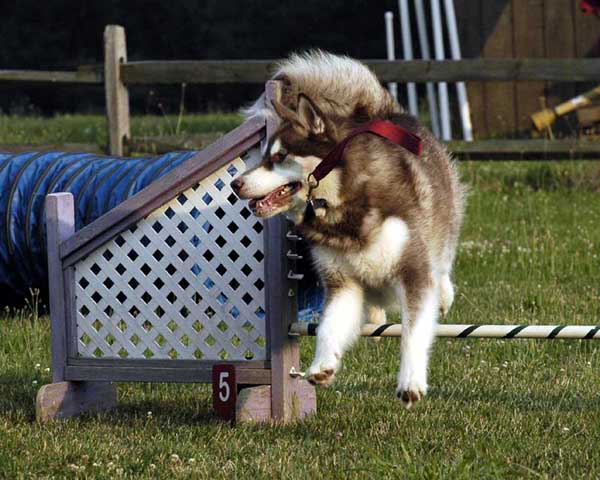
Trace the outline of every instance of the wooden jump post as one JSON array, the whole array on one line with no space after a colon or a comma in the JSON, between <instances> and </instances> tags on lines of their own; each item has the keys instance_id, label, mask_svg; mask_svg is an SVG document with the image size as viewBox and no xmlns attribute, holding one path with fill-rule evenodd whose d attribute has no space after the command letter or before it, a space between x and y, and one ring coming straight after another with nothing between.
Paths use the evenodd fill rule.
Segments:
<instances>
[{"instance_id":1,"label":"wooden jump post","mask_svg":"<svg viewBox=\"0 0 600 480\"><path fill-rule=\"evenodd\" d=\"M247 167L240 156L258 145L275 126L264 119L252 118L77 233L75 229L73 197L66 192L47 196L48 249L50 277L53 383L40 388L37 401L37 417L41 422L75 415L116 406L115 381L174 382L211 382L213 367L224 364L235 370L237 395L236 421L267 421L290 422L316 411L315 388L288 372L300 369L297 339L288 335L289 326L296 318L296 276L287 256L295 249L286 222L281 216L262 223L235 195L228 184ZM279 96L279 83L268 82L266 94L271 99Z\"/></svg>"}]
</instances>

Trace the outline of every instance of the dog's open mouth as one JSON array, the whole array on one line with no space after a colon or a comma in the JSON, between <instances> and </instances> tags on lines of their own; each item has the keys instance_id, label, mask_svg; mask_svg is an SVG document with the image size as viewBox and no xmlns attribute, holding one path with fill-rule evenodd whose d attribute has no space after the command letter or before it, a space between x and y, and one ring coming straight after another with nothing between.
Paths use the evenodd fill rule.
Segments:
<instances>
[{"instance_id":1,"label":"dog's open mouth","mask_svg":"<svg viewBox=\"0 0 600 480\"><path fill-rule=\"evenodd\" d=\"M292 196L302 188L302 182L293 182L284 185L272 191L263 197L251 199L248 204L255 215L260 217L267 216L283 207L288 203Z\"/></svg>"}]
</instances>

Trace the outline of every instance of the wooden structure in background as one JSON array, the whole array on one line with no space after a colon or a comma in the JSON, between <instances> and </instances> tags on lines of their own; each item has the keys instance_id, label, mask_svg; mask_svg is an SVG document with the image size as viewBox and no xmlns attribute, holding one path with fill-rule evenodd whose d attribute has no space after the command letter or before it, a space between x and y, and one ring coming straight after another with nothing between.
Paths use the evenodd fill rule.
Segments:
<instances>
[{"instance_id":1,"label":"wooden structure in background","mask_svg":"<svg viewBox=\"0 0 600 480\"><path fill-rule=\"evenodd\" d=\"M530 114L540 109L540 98L546 99L548 106L553 106L581 91L598 83L600 68L600 18L581 14L572 0L455 0L464 59L459 61L409 61L363 60L377 75L382 82L448 82L467 81L476 140L497 137L528 137L531 129ZM127 94L127 87L144 84L215 83L265 83L276 60L166 61L128 61L123 27L108 25L105 31L105 68L89 66L70 72L0 70L0 81L23 82L104 84L106 90L110 143L109 153L117 155L135 152L160 152L166 149L198 148L198 141L190 140L186 145L162 139L130 139ZM16 146L5 146L9 152L20 148ZM80 148L96 150L94 145ZM556 153L565 151L561 145ZM576 87L575 82L587 82ZM520 143L516 151L522 152ZM589 154L589 146L583 148Z\"/></svg>"},{"instance_id":2,"label":"wooden structure in background","mask_svg":"<svg viewBox=\"0 0 600 480\"><path fill-rule=\"evenodd\" d=\"M462 51L464 58L573 58L600 57L600 17L584 15L579 11L578 2L573 0L455 0ZM468 82L468 92L476 138L488 138L492 136L518 136L529 133L531 126L530 114L541 109L540 97L545 98L548 106L552 107L587 89L589 85L576 86L572 83L557 83L550 81L533 81L529 82Z\"/></svg>"}]
</instances>

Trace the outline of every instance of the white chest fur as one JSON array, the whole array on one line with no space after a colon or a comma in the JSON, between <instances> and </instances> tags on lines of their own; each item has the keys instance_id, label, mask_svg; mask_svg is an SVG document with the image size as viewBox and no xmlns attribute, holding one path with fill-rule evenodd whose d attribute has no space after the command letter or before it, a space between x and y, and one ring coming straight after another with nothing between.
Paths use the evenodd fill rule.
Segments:
<instances>
[{"instance_id":1,"label":"white chest fur","mask_svg":"<svg viewBox=\"0 0 600 480\"><path fill-rule=\"evenodd\" d=\"M337 272L351 277L372 286L380 285L387 282L391 277L401 257L406 244L409 238L409 231L405 222L397 217L392 217L386 219L375 231L366 247L359 251L347 253L341 252L322 246L316 247L313 251L314 258L319 267L328 272Z\"/></svg>"}]
</instances>

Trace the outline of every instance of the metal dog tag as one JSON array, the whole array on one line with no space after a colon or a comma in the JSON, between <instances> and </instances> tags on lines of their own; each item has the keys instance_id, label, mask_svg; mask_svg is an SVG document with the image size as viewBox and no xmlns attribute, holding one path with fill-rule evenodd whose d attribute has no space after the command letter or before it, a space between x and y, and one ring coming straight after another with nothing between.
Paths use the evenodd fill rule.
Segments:
<instances>
[{"instance_id":1,"label":"metal dog tag","mask_svg":"<svg viewBox=\"0 0 600 480\"><path fill-rule=\"evenodd\" d=\"M304 215L304 223L310 222L316 217L320 217L324 216L327 205L327 200L320 198L315 199L310 199L307 203Z\"/></svg>"}]
</instances>

